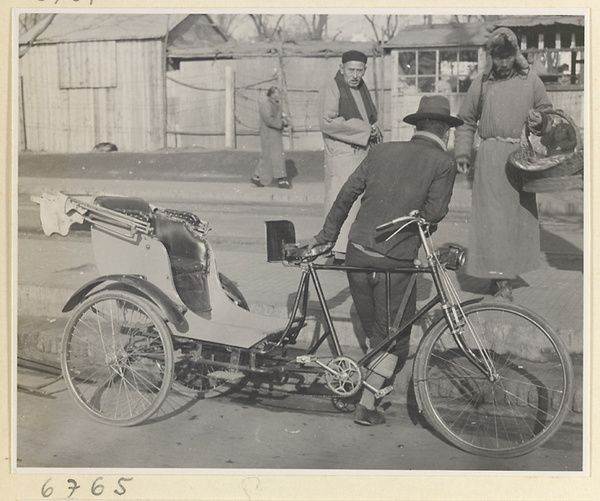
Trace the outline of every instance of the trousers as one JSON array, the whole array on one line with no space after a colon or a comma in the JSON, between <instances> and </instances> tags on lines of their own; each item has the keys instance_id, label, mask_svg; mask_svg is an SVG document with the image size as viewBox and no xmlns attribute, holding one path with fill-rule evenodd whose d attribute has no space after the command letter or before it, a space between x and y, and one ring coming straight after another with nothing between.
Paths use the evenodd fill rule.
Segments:
<instances>
[{"instance_id":1,"label":"trousers","mask_svg":"<svg viewBox=\"0 0 600 501\"><path fill-rule=\"evenodd\" d=\"M386 284L386 270L407 266L413 266L413 260L398 260L383 256L374 256L366 254L349 241L346 252L346 266L373 267L382 271L368 272L348 271L347 273L351 295L364 331L371 349L389 337ZM409 294L400 326L402 327L406 319L410 318L416 312L416 286L409 290L411 283L411 273L407 272L389 273L390 303L390 324L394 321L405 294ZM404 364L408 355L410 347L410 328L406 333L386 351L399 357L396 372L400 370Z\"/></svg>"}]
</instances>

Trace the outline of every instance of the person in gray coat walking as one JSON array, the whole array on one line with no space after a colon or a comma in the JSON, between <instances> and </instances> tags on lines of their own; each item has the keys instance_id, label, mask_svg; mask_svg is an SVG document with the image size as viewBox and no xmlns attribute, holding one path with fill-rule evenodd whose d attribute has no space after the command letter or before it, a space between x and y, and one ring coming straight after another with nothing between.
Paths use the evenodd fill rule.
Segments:
<instances>
[{"instance_id":1,"label":"person in gray coat walking","mask_svg":"<svg viewBox=\"0 0 600 501\"><path fill-rule=\"evenodd\" d=\"M288 120L282 110L280 98L280 89L274 86L267 90L267 99L259 103L261 150L261 158L253 176L250 181L257 187L269 186L275 178L279 188L292 188L287 177L283 147L283 130L288 124Z\"/></svg>"}]
</instances>

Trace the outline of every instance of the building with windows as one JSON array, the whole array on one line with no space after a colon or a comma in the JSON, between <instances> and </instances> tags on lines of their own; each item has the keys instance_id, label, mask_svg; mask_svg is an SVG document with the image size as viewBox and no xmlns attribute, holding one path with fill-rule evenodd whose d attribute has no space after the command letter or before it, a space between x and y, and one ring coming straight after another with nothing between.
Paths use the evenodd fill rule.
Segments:
<instances>
[{"instance_id":1,"label":"building with windows","mask_svg":"<svg viewBox=\"0 0 600 501\"><path fill-rule=\"evenodd\" d=\"M523 53L544 82L554 106L567 112L579 126L583 125L584 26L585 20L584 16L506 16L491 22L409 25L383 46L389 56L391 103L390 116L392 140L403 140L409 138L413 127L403 122L403 117L415 110L423 94L446 94L451 103L452 112L456 113L474 77L487 66L484 43L495 28L502 26L511 28L519 39Z\"/></svg>"}]
</instances>

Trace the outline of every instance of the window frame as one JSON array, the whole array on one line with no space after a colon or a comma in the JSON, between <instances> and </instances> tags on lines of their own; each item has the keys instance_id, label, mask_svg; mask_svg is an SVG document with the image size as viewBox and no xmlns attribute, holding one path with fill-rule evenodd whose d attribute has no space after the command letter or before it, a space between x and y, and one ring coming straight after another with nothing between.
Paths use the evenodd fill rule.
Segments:
<instances>
[{"instance_id":1,"label":"window frame","mask_svg":"<svg viewBox=\"0 0 600 501\"><path fill-rule=\"evenodd\" d=\"M440 77L445 76L451 76L457 79L456 89L443 93L453 95L465 95L468 89L460 90L458 83L461 77L468 77L473 71L468 74L461 73L446 75L440 72L440 63L449 59L441 59L441 53L455 53L456 59L452 60L451 64L459 65L461 61L460 57L461 53L470 52L477 54L477 59L474 63L474 69L477 74L480 70L480 53L481 47L474 45L467 46L433 47L405 48L394 49L395 58L393 59L397 69L397 80L396 85L400 86L402 80L411 82L413 84L408 87L414 87L418 94L440 93ZM403 53L414 54L415 69L414 73L406 74L401 74L401 69L400 58ZM420 73L421 61L421 56L425 53L435 53L435 58L434 73ZM434 79L434 85L432 90L423 90L420 86L420 79Z\"/></svg>"}]
</instances>

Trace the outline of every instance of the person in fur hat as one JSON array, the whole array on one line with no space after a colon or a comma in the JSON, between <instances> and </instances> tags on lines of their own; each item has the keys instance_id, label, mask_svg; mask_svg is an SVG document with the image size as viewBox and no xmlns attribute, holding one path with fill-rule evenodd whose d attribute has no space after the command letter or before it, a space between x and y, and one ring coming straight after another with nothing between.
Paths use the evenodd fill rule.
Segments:
<instances>
[{"instance_id":1,"label":"person in fur hat","mask_svg":"<svg viewBox=\"0 0 600 501\"><path fill-rule=\"evenodd\" d=\"M540 252L540 236L535 193L521 192L519 180L507 165L509 155L520 147L520 136L525 121L531 130L543 134L542 111L551 107L543 82L532 70L520 50L516 35L509 28L499 28L492 32L486 43L488 66L482 74L476 77L469 89L458 114L465 124L455 130L455 151L459 172L466 173L470 168L474 136L477 131L482 140L475 158L470 231L467 264L467 273L472 276L491 279L491 294L513 301L512 283L520 274L539 268Z\"/></svg>"}]
</instances>

